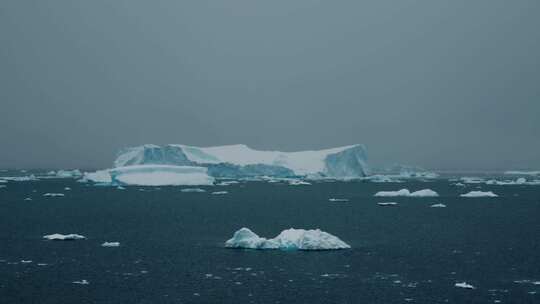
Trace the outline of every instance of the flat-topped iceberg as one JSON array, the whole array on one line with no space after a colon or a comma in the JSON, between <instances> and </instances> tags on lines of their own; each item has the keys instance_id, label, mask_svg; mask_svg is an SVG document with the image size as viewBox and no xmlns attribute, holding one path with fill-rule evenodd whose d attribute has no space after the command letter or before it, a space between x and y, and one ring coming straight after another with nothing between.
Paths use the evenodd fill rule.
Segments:
<instances>
[{"instance_id":1,"label":"flat-topped iceberg","mask_svg":"<svg viewBox=\"0 0 540 304\"><path fill-rule=\"evenodd\" d=\"M396 197L400 196L409 197L439 197L438 193L430 189L426 189L420 190L413 192L411 192L407 189L400 189L402 190L394 191L381 191L377 192L374 196L379 197Z\"/></svg>"},{"instance_id":2,"label":"flat-topped iceberg","mask_svg":"<svg viewBox=\"0 0 540 304\"><path fill-rule=\"evenodd\" d=\"M283 231L277 236L271 239L267 239L259 236L247 228L242 228L235 232L232 238L226 241L225 247L230 248L261 249L301 250L325 250L348 249L350 246L335 236L318 229L312 230L297 229L291 228Z\"/></svg>"},{"instance_id":3,"label":"flat-topped iceberg","mask_svg":"<svg viewBox=\"0 0 540 304\"><path fill-rule=\"evenodd\" d=\"M109 170L111 180L113 184L124 185L155 186L167 186L190 185L212 185L215 179L207 174L207 168L202 167L184 166L158 165L134 165L131 166L116 168Z\"/></svg>"},{"instance_id":4,"label":"flat-topped iceberg","mask_svg":"<svg viewBox=\"0 0 540 304\"><path fill-rule=\"evenodd\" d=\"M115 167L150 164L155 165L200 166L207 167L209 175L214 177L225 178L264 176L283 177L304 176L342 178L351 177L365 177L368 173L366 148L362 145L354 145L315 151L290 152L270 151L261 151L252 149L245 145L233 145L210 147L199 147L173 144L162 146L148 144L141 146L123 149L118 155L114 163Z\"/></svg>"},{"instance_id":5,"label":"flat-topped iceberg","mask_svg":"<svg viewBox=\"0 0 540 304\"><path fill-rule=\"evenodd\" d=\"M479 197L497 197L499 196L491 191L485 191L487 192L481 191L471 191L465 194L462 194L459 196L464 197L474 198Z\"/></svg>"}]
</instances>

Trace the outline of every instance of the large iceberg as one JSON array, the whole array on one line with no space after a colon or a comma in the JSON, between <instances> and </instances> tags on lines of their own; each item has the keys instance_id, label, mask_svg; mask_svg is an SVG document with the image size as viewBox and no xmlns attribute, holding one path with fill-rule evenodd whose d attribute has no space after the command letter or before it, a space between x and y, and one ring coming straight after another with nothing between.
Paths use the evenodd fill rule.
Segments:
<instances>
[{"instance_id":1,"label":"large iceberg","mask_svg":"<svg viewBox=\"0 0 540 304\"><path fill-rule=\"evenodd\" d=\"M235 232L232 238L226 241L225 247L232 248L261 249L303 250L324 250L347 249L351 247L335 236L318 229L312 230L297 229L291 228L283 231L277 236L271 239L267 239L259 236L247 228L242 228Z\"/></svg>"},{"instance_id":2,"label":"large iceberg","mask_svg":"<svg viewBox=\"0 0 540 304\"><path fill-rule=\"evenodd\" d=\"M181 166L159 165L135 165L133 166L122 167L109 170L111 180L113 184L124 185L155 186L199 185L212 185L215 179L207 174L207 169L203 167Z\"/></svg>"},{"instance_id":3,"label":"large iceberg","mask_svg":"<svg viewBox=\"0 0 540 304\"><path fill-rule=\"evenodd\" d=\"M365 177L368 173L366 148L362 145L355 145L316 151L289 152L271 151L261 151L252 149L245 145L233 145L210 147L201 147L173 144L161 146L148 144L140 146L128 148L121 150L114 163L114 167L121 167L150 164L156 165L193 166L206 167L210 176L221 178L250 177L259 176L288 177L299 176L340 178Z\"/></svg>"}]
</instances>

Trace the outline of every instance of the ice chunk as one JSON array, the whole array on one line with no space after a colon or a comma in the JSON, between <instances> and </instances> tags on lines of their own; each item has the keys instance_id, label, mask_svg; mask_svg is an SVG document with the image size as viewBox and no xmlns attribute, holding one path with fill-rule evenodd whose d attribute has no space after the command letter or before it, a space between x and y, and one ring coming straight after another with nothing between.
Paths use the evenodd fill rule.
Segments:
<instances>
[{"instance_id":1,"label":"ice chunk","mask_svg":"<svg viewBox=\"0 0 540 304\"><path fill-rule=\"evenodd\" d=\"M248 228L242 228L234 233L233 237L226 242L225 246L229 248L265 249L300 250L321 250L344 249L350 248L350 246L335 236L317 229L313 230L296 229L292 228L282 231L279 235L272 239L268 239L260 237Z\"/></svg>"},{"instance_id":2,"label":"ice chunk","mask_svg":"<svg viewBox=\"0 0 540 304\"><path fill-rule=\"evenodd\" d=\"M133 165L154 164L188 166L205 166L209 168L209 174L215 177L232 176L228 174L222 174L227 172L241 176L260 176L265 175L287 177L291 175L306 176L351 177L362 177L368 174L366 150L363 145L355 145L316 151L289 152L271 151L260 151L252 149L245 145L234 145L211 147L198 147L182 145L169 145L163 146L149 145L123 149L118 155L114 163L115 167L119 167Z\"/></svg>"},{"instance_id":3,"label":"ice chunk","mask_svg":"<svg viewBox=\"0 0 540 304\"><path fill-rule=\"evenodd\" d=\"M100 245L103 247L119 247L120 245L120 243L118 242L105 242Z\"/></svg>"},{"instance_id":4,"label":"ice chunk","mask_svg":"<svg viewBox=\"0 0 540 304\"><path fill-rule=\"evenodd\" d=\"M56 234L47 235L43 236L44 239L51 240L61 240L65 241L70 240L74 240L85 239L86 237L82 235L76 234L66 234L68 235L60 234L56 233Z\"/></svg>"},{"instance_id":5,"label":"ice chunk","mask_svg":"<svg viewBox=\"0 0 540 304\"><path fill-rule=\"evenodd\" d=\"M289 185L311 185L311 183L305 181L294 179L293 180L289 180Z\"/></svg>"},{"instance_id":6,"label":"ice chunk","mask_svg":"<svg viewBox=\"0 0 540 304\"><path fill-rule=\"evenodd\" d=\"M439 203L435 203L437 204L433 204L429 207L436 208L445 208L446 206L445 204Z\"/></svg>"},{"instance_id":7,"label":"ice chunk","mask_svg":"<svg viewBox=\"0 0 540 304\"><path fill-rule=\"evenodd\" d=\"M62 197L66 195L62 193L61 193L46 193L42 195L45 197Z\"/></svg>"},{"instance_id":8,"label":"ice chunk","mask_svg":"<svg viewBox=\"0 0 540 304\"><path fill-rule=\"evenodd\" d=\"M84 182L105 183L111 183L112 179L109 170L98 170L100 171L90 172L85 172L81 181Z\"/></svg>"},{"instance_id":9,"label":"ice chunk","mask_svg":"<svg viewBox=\"0 0 540 304\"><path fill-rule=\"evenodd\" d=\"M499 196L491 191L483 192L485 191L471 191L465 194L462 194L459 196L464 197L474 198L479 197L497 197Z\"/></svg>"},{"instance_id":10,"label":"ice chunk","mask_svg":"<svg viewBox=\"0 0 540 304\"><path fill-rule=\"evenodd\" d=\"M338 198L329 198L329 201L332 202L348 202L349 200L350 199Z\"/></svg>"},{"instance_id":11,"label":"ice chunk","mask_svg":"<svg viewBox=\"0 0 540 304\"><path fill-rule=\"evenodd\" d=\"M60 170L56 172L55 176L58 178L77 178L81 176L82 176L82 174L80 170L76 169L74 170Z\"/></svg>"},{"instance_id":12,"label":"ice chunk","mask_svg":"<svg viewBox=\"0 0 540 304\"><path fill-rule=\"evenodd\" d=\"M180 190L182 191L180 192L191 193L189 192L196 193L202 193L206 192L206 190L199 188L185 188Z\"/></svg>"},{"instance_id":13,"label":"ice chunk","mask_svg":"<svg viewBox=\"0 0 540 304\"><path fill-rule=\"evenodd\" d=\"M380 206L396 206L399 204L396 202L378 202L380 203L376 203Z\"/></svg>"},{"instance_id":14,"label":"ice chunk","mask_svg":"<svg viewBox=\"0 0 540 304\"><path fill-rule=\"evenodd\" d=\"M110 170L111 178L113 183L127 185L152 186L166 186L189 185L213 185L214 179L207 174L207 169L203 167L180 166L158 165L139 165L137 166L133 166L117 168Z\"/></svg>"},{"instance_id":15,"label":"ice chunk","mask_svg":"<svg viewBox=\"0 0 540 304\"><path fill-rule=\"evenodd\" d=\"M216 192L212 192L211 194L216 195L224 195L229 193L226 191L214 191Z\"/></svg>"},{"instance_id":16,"label":"ice chunk","mask_svg":"<svg viewBox=\"0 0 540 304\"><path fill-rule=\"evenodd\" d=\"M90 284L89 281L88 281L84 279L79 281L74 281L72 282L73 284L86 285Z\"/></svg>"},{"instance_id":17,"label":"ice chunk","mask_svg":"<svg viewBox=\"0 0 540 304\"><path fill-rule=\"evenodd\" d=\"M465 282L461 282L459 283L455 283L455 285L454 286L459 288L472 289L477 289L474 286Z\"/></svg>"},{"instance_id":18,"label":"ice chunk","mask_svg":"<svg viewBox=\"0 0 540 304\"><path fill-rule=\"evenodd\" d=\"M400 196L411 197L437 197L438 193L430 189L425 189L416 191L411 193L408 189L400 189L402 190L394 191L381 191L377 192L374 196L379 197L396 197Z\"/></svg>"}]
</instances>

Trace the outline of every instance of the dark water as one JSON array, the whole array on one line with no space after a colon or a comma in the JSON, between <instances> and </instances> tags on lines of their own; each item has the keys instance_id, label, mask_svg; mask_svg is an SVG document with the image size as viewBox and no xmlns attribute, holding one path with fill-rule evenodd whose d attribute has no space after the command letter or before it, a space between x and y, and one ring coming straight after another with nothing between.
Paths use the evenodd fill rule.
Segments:
<instances>
[{"instance_id":1,"label":"dark water","mask_svg":"<svg viewBox=\"0 0 540 304\"><path fill-rule=\"evenodd\" d=\"M480 185L481 189L494 191L501 197L469 199L457 197L461 193L476 189L477 185L458 187L445 180L435 182L387 183L349 182L320 183L305 186L252 182L224 187L207 187L208 191L228 190L228 195L212 195L208 193L182 193L179 187L163 187L159 189L132 187L122 190L56 179L26 182L9 182L0 192L0 303L411 303L540 303L540 286L532 283L540 280L540 186L494 186ZM273 237L286 228L320 228L337 236L352 246L351 250L320 252L257 251L225 249L222 244L238 229L245 226L262 236ZM379 190L397 190L402 188L414 190L430 188L440 193L440 198L401 198L383 199L372 197ZM86 236L88 240L61 242L44 241L41 236L54 233L78 233ZM121 241L121 248L104 248L99 245L106 241ZM474 290L455 288L454 283L464 281L475 286ZM382 207L375 204L382 201L398 201L398 207ZM332 203L327 200L332 197L350 199L349 203ZM65 192L65 197L42 197L47 192ZM445 203L448 208L428 208L432 203ZM91 284L83 285L71 283L85 279Z\"/></svg>"}]
</instances>

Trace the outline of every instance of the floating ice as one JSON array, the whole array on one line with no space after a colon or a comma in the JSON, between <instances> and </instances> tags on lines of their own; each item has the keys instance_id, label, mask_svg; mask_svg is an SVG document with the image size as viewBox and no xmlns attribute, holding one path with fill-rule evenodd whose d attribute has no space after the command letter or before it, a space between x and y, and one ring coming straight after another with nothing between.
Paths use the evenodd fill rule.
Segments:
<instances>
[{"instance_id":1,"label":"floating ice","mask_svg":"<svg viewBox=\"0 0 540 304\"><path fill-rule=\"evenodd\" d=\"M445 204L439 203L435 203L437 204L433 204L429 207L436 208L445 208L446 206Z\"/></svg>"},{"instance_id":2,"label":"floating ice","mask_svg":"<svg viewBox=\"0 0 540 304\"><path fill-rule=\"evenodd\" d=\"M292 228L282 231L279 235L272 239L262 238L247 228L242 228L235 232L232 238L225 242L225 247L232 248L263 249L301 250L321 250L344 249L350 248L350 246L335 236L317 229L313 230L296 229Z\"/></svg>"},{"instance_id":3,"label":"floating ice","mask_svg":"<svg viewBox=\"0 0 540 304\"><path fill-rule=\"evenodd\" d=\"M18 182L32 181L36 181L39 179L32 174L28 176L24 176L6 177L2 177L3 180Z\"/></svg>"},{"instance_id":4,"label":"floating ice","mask_svg":"<svg viewBox=\"0 0 540 304\"><path fill-rule=\"evenodd\" d=\"M56 233L56 234L47 235L43 236L44 239L51 240L63 240L61 241L85 239L86 237L82 235L76 234L69 234L65 235Z\"/></svg>"},{"instance_id":5,"label":"floating ice","mask_svg":"<svg viewBox=\"0 0 540 304\"><path fill-rule=\"evenodd\" d=\"M197 193L201 193L206 192L206 190L199 188L183 188L185 189L181 189L181 192L191 193L189 192Z\"/></svg>"},{"instance_id":6,"label":"floating ice","mask_svg":"<svg viewBox=\"0 0 540 304\"><path fill-rule=\"evenodd\" d=\"M349 200L350 199L338 198L330 198L329 201L332 202L348 202Z\"/></svg>"},{"instance_id":7,"label":"floating ice","mask_svg":"<svg viewBox=\"0 0 540 304\"><path fill-rule=\"evenodd\" d=\"M540 175L540 171L507 171L503 173L505 174L510 175Z\"/></svg>"},{"instance_id":8,"label":"floating ice","mask_svg":"<svg viewBox=\"0 0 540 304\"><path fill-rule=\"evenodd\" d=\"M119 154L114 163L115 167L148 164L155 164L185 166L207 166L211 176L218 177L239 177L268 176L281 177L302 176L347 177L362 177L368 174L366 151L364 145L354 145L337 148L315 151L290 152L270 151L260 151L252 149L244 145L232 145L212 147L198 147L182 145L173 145L159 146L152 144L123 149Z\"/></svg>"},{"instance_id":9,"label":"floating ice","mask_svg":"<svg viewBox=\"0 0 540 304\"><path fill-rule=\"evenodd\" d=\"M32 201L32 198L28 197L23 200L25 201Z\"/></svg>"},{"instance_id":10,"label":"floating ice","mask_svg":"<svg viewBox=\"0 0 540 304\"><path fill-rule=\"evenodd\" d=\"M216 195L224 195L229 193L226 191L214 191L216 192L212 192L211 194Z\"/></svg>"},{"instance_id":11,"label":"floating ice","mask_svg":"<svg viewBox=\"0 0 540 304\"><path fill-rule=\"evenodd\" d=\"M74 170L58 170L55 175L58 178L77 178L81 176L82 176L82 174L80 170L76 169Z\"/></svg>"},{"instance_id":12,"label":"floating ice","mask_svg":"<svg viewBox=\"0 0 540 304\"><path fill-rule=\"evenodd\" d=\"M61 193L46 193L42 195L45 197L62 197L66 195L62 193Z\"/></svg>"},{"instance_id":13,"label":"floating ice","mask_svg":"<svg viewBox=\"0 0 540 304\"><path fill-rule=\"evenodd\" d=\"M376 203L380 206L396 206L399 204L396 202L378 202L380 203Z\"/></svg>"},{"instance_id":14,"label":"floating ice","mask_svg":"<svg viewBox=\"0 0 540 304\"><path fill-rule=\"evenodd\" d=\"M74 281L72 282L73 284L86 285L90 284L89 281L88 281L84 279L80 281Z\"/></svg>"},{"instance_id":15,"label":"floating ice","mask_svg":"<svg viewBox=\"0 0 540 304\"><path fill-rule=\"evenodd\" d=\"M111 183L112 181L111 174L110 176L109 170L98 170L100 171L90 172L86 172L83 174L83 178L80 180L83 182L105 183Z\"/></svg>"},{"instance_id":16,"label":"floating ice","mask_svg":"<svg viewBox=\"0 0 540 304\"><path fill-rule=\"evenodd\" d=\"M506 180L502 181L494 180L489 180L485 182L486 184L491 185L540 185L540 180L533 180L529 181L528 182L526 178L520 177L522 178L518 178L514 181L515 180Z\"/></svg>"},{"instance_id":17,"label":"floating ice","mask_svg":"<svg viewBox=\"0 0 540 304\"><path fill-rule=\"evenodd\" d=\"M464 197L474 198L479 197L497 197L499 196L491 191L483 192L485 191L471 191L465 194L462 194L459 196Z\"/></svg>"},{"instance_id":18,"label":"floating ice","mask_svg":"<svg viewBox=\"0 0 540 304\"><path fill-rule=\"evenodd\" d=\"M214 179L207 174L207 169L203 167L181 166L159 165L138 165L136 166L122 167L109 170L113 184L114 183L128 185L151 186L166 186L189 185L213 185Z\"/></svg>"},{"instance_id":19,"label":"floating ice","mask_svg":"<svg viewBox=\"0 0 540 304\"><path fill-rule=\"evenodd\" d=\"M7 186L5 185L0 185L0 188L7 188Z\"/></svg>"},{"instance_id":20,"label":"floating ice","mask_svg":"<svg viewBox=\"0 0 540 304\"><path fill-rule=\"evenodd\" d=\"M305 181L293 179L289 181L289 185L311 185L311 183Z\"/></svg>"},{"instance_id":21,"label":"floating ice","mask_svg":"<svg viewBox=\"0 0 540 304\"><path fill-rule=\"evenodd\" d=\"M103 247L119 247L120 245L120 243L118 242L105 242L100 245Z\"/></svg>"},{"instance_id":22,"label":"floating ice","mask_svg":"<svg viewBox=\"0 0 540 304\"><path fill-rule=\"evenodd\" d=\"M231 181L223 181L216 184L218 186L227 186L235 184L239 184L240 182L233 180Z\"/></svg>"},{"instance_id":23,"label":"floating ice","mask_svg":"<svg viewBox=\"0 0 540 304\"><path fill-rule=\"evenodd\" d=\"M373 196L380 197L396 197L400 196L411 197L437 197L438 193L432 190L428 189L419 190L411 193L408 189L400 189L402 190L394 191L382 191L378 192Z\"/></svg>"},{"instance_id":24,"label":"floating ice","mask_svg":"<svg viewBox=\"0 0 540 304\"><path fill-rule=\"evenodd\" d=\"M477 289L474 286L465 282L460 282L462 283L455 283L455 285L454 286L459 288L472 289Z\"/></svg>"},{"instance_id":25,"label":"floating ice","mask_svg":"<svg viewBox=\"0 0 540 304\"><path fill-rule=\"evenodd\" d=\"M69 191L72 189L69 187L65 187L64 189L65 191Z\"/></svg>"}]
</instances>

